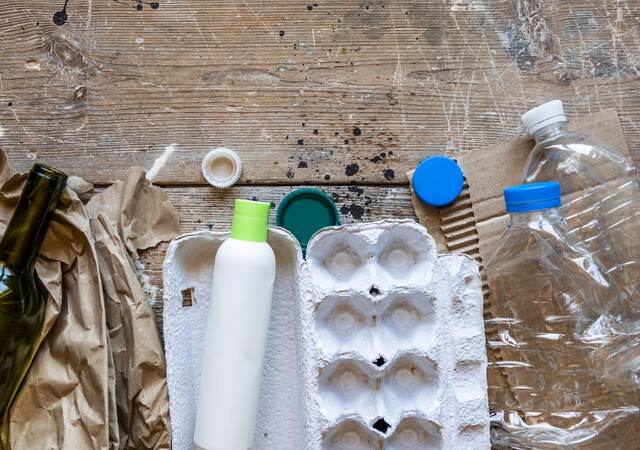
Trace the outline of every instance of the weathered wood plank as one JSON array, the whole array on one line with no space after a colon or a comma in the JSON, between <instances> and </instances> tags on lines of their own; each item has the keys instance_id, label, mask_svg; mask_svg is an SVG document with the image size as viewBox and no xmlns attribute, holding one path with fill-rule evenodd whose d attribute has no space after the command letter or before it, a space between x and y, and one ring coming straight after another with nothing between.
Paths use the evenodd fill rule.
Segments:
<instances>
[{"instance_id":1,"label":"weathered wood plank","mask_svg":"<svg viewBox=\"0 0 640 450\"><path fill-rule=\"evenodd\" d=\"M235 187L226 192L214 190L213 188L165 188L180 215L180 226L183 233L207 228L221 231L229 229L231 221L234 198L256 199L273 203L277 205L286 194L291 191L292 187ZM321 188L334 198L339 209L342 223L352 223L358 221L371 221L392 218L408 218L415 219L415 214L411 204L408 187L350 186L330 186ZM140 255L154 292L152 300L159 326L162 327L162 266L167 244L163 244Z\"/></svg>"},{"instance_id":2,"label":"weathered wood plank","mask_svg":"<svg viewBox=\"0 0 640 450\"><path fill-rule=\"evenodd\" d=\"M554 97L564 98L570 115L614 106L621 117L630 146L637 155L640 148L638 70L640 62L639 1L456 0L329 0L316 2L258 1L159 0L157 9L128 0L102 2L69 0L67 23L57 27L51 19L64 2L4 0L0 5L0 142L16 169L25 170L35 156L101 185L119 177L133 164L149 167L173 143L176 149L155 181L162 184L200 184L199 163L208 148L224 145L239 150L247 166L242 182L282 184L366 182L398 183L401 174L429 153L470 151L519 133L519 114L537 102Z\"/></svg>"}]
</instances>

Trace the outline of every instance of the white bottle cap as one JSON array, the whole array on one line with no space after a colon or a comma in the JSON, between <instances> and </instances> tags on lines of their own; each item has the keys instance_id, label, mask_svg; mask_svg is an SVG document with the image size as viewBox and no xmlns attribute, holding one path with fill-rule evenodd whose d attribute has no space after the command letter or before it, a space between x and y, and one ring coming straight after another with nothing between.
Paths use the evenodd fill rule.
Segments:
<instances>
[{"instance_id":1,"label":"white bottle cap","mask_svg":"<svg viewBox=\"0 0 640 450\"><path fill-rule=\"evenodd\" d=\"M537 131L546 126L557 123L566 122L566 117L564 113L563 105L561 100L553 100L534 108L523 114L521 118L529 134L533 135Z\"/></svg>"},{"instance_id":2,"label":"white bottle cap","mask_svg":"<svg viewBox=\"0 0 640 450\"><path fill-rule=\"evenodd\" d=\"M210 151L203 160L202 165L202 174L209 183L216 188L225 189L230 187L236 183L240 177L242 170L242 164L239 156L233 151L227 148L217 148Z\"/></svg>"}]
</instances>

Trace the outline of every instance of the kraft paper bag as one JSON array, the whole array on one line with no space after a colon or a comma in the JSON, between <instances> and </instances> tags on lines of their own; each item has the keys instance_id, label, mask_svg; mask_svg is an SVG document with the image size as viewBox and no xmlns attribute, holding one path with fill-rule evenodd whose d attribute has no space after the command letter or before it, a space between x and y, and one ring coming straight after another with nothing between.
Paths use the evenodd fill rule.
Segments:
<instances>
[{"instance_id":1,"label":"kraft paper bag","mask_svg":"<svg viewBox=\"0 0 640 450\"><path fill-rule=\"evenodd\" d=\"M45 322L38 351L2 429L2 443L6 449L170 449L170 427L164 356L152 311L136 273L134 260L137 250L153 246L178 234L177 214L162 191L145 180L143 169L132 168L125 178L93 197L85 209L82 201L91 197L92 185L77 177L71 177L53 218L35 268L49 295ZM11 176L4 153L0 153L0 232L4 230L21 192L26 175Z\"/></svg>"}]
</instances>

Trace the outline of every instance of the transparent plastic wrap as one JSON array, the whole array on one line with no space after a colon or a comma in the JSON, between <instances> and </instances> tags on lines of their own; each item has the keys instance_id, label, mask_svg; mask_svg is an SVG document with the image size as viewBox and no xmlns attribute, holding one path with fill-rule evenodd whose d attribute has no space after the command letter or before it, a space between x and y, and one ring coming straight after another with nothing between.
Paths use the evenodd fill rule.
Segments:
<instances>
[{"instance_id":1,"label":"transparent plastic wrap","mask_svg":"<svg viewBox=\"0 0 640 450\"><path fill-rule=\"evenodd\" d=\"M632 320L626 321L624 333L630 337L629 347L611 355L615 361L611 370L634 369L636 381L640 386L640 187L638 183L636 167L633 162L589 137L567 131L562 102L553 101L533 109L523 116L523 121L537 142L525 166L523 177L525 182L556 181L560 182L563 198L561 212L573 237L584 245L599 262L604 271L614 279L620 291L620 301L624 302Z\"/></svg>"},{"instance_id":2,"label":"transparent plastic wrap","mask_svg":"<svg viewBox=\"0 0 640 450\"><path fill-rule=\"evenodd\" d=\"M505 190L507 209L511 214L511 221L494 254L486 263L484 271L488 284L492 327L497 330L488 340L498 359L489 364L490 406L492 413L492 442L496 448L529 449L638 449L638 441L633 443L639 421L639 395L631 367L612 366L611 356L629 348L630 338L625 331L631 315L627 304L620 300L620 290L613 279L584 245L574 239L560 213L560 189L557 183L535 183Z\"/></svg>"}]
</instances>

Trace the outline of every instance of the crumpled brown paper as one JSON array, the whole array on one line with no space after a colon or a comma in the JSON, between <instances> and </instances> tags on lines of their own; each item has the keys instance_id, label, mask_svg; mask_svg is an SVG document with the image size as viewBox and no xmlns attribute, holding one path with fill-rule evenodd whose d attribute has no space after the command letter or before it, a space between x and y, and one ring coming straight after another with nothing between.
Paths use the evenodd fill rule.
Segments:
<instances>
[{"instance_id":1,"label":"crumpled brown paper","mask_svg":"<svg viewBox=\"0 0 640 450\"><path fill-rule=\"evenodd\" d=\"M153 246L178 234L177 215L164 193L146 182L142 169L133 168L124 179L92 198L86 210L75 191L67 189L59 204L41 250L36 269L49 294L47 311L39 349L19 393L11 407L9 419L3 426L2 440L7 449L170 449L169 411L164 358L158 333L146 295L137 277L131 255L135 256L137 250ZM0 225L3 230L17 202L25 179L24 174L10 177L5 155L0 151ZM83 197L91 192L86 183L77 180L69 186L82 186Z\"/></svg>"},{"instance_id":2,"label":"crumpled brown paper","mask_svg":"<svg viewBox=\"0 0 640 450\"><path fill-rule=\"evenodd\" d=\"M164 192L150 184L145 178L145 172L139 168L131 168L123 181L117 181L109 188L91 199L87 206L94 237L102 279L110 346L115 374L115 403L117 411L117 429L111 423L112 447L124 449L162 449L170 447L169 408L164 356L153 312L148 302L147 295L137 276L134 264L130 256L138 250L155 246L158 242L168 240L176 236L179 230L177 214Z\"/></svg>"}]
</instances>

